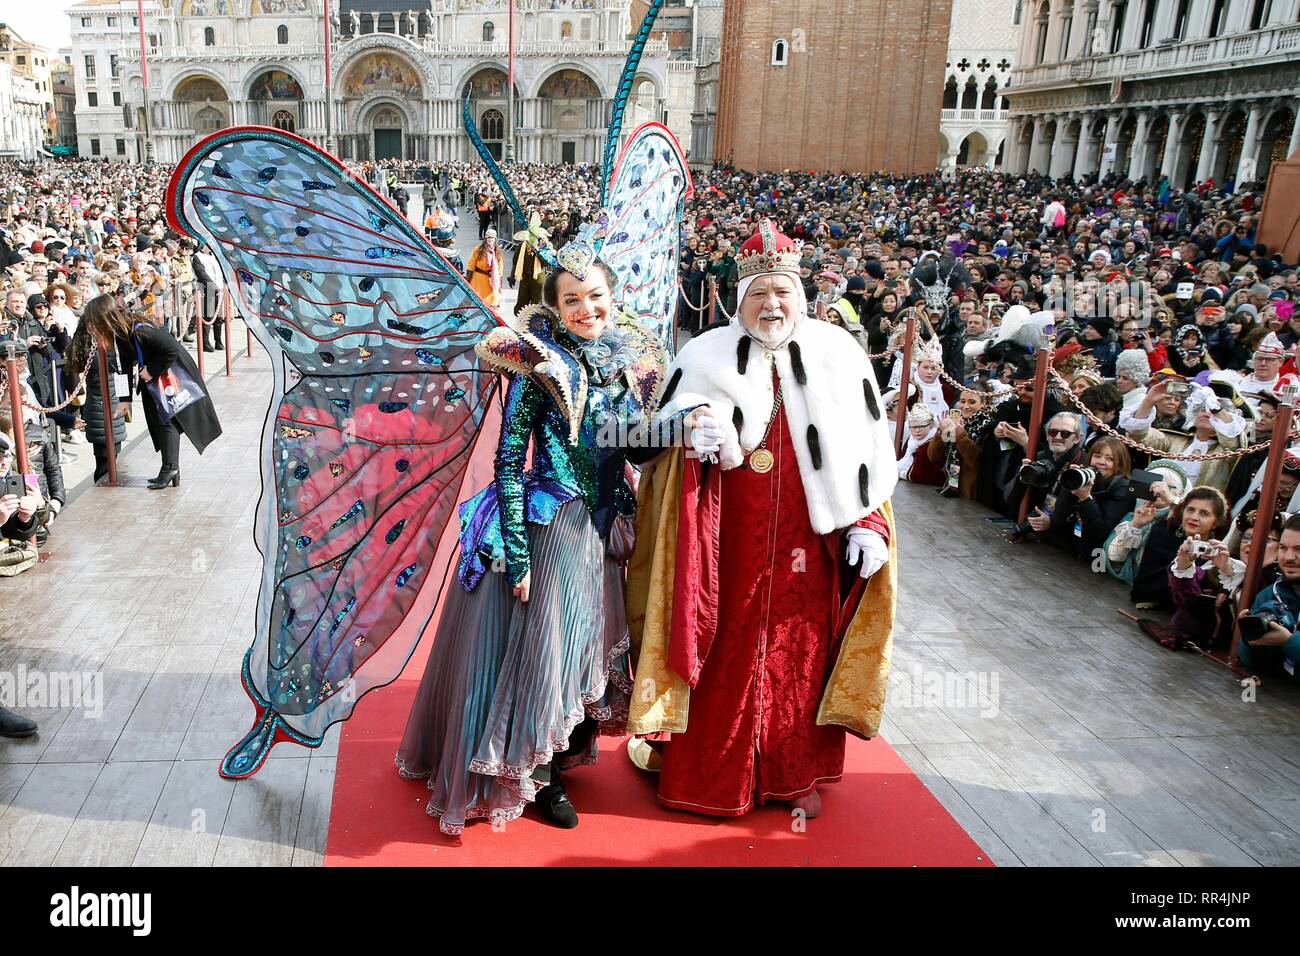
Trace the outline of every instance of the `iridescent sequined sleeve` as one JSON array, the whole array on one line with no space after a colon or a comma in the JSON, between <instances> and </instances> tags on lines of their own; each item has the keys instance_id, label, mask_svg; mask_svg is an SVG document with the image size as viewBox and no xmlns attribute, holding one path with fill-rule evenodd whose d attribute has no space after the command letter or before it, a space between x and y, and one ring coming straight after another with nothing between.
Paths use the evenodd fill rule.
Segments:
<instances>
[{"instance_id":1,"label":"iridescent sequined sleeve","mask_svg":"<svg viewBox=\"0 0 1300 956\"><path fill-rule=\"evenodd\" d=\"M495 476L500 504L500 518L507 568L512 586L518 584L529 571L528 537L525 522L525 503L523 479L525 462L534 420L539 413L542 397L539 390L526 375L515 375L510 385L503 413L503 421L495 461Z\"/></svg>"}]
</instances>

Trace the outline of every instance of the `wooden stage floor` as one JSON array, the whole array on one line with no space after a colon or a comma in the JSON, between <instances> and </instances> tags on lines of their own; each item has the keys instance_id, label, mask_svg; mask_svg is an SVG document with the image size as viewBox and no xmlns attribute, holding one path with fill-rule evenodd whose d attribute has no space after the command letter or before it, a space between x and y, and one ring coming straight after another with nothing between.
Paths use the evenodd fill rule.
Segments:
<instances>
[{"instance_id":1,"label":"wooden stage floor","mask_svg":"<svg viewBox=\"0 0 1300 956\"><path fill-rule=\"evenodd\" d=\"M902 486L894 499L899 517L901 598L890 700L882 733L958 821L998 865L1297 865L1300 854L1300 695L1271 681L1248 703L1227 671L1195 655L1165 652L1114 611L1126 605L1124 587L1042 547L1008 545L974 505L941 499L929 488ZM0 675L85 675L102 688L102 714L87 708L19 707L41 723L38 737L0 743L0 860L7 865L320 865L330 810L338 727L318 751L279 746L258 776L235 784L217 777L218 759L247 728L252 712L237 675L250 638L261 563L250 532L258 490L257 445L269 394L269 361L257 348L254 359L239 358L229 380L218 370L209 382L226 434L201 458L183 443L181 488L149 493L141 484L158 466L147 437L124 453L131 485L87 490L68 507L49 543L50 560L18 578L0 580Z\"/></svg>"}]
</instances>

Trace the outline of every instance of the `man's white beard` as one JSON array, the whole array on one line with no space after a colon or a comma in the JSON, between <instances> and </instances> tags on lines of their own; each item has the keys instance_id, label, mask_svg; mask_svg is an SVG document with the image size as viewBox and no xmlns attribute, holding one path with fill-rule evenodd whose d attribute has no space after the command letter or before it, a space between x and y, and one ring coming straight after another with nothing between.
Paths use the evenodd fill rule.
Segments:
<instances>
[{"instance_id":1,"label":"man's white beard","mask_svg":"<svg viewBox=\"0 0 1300 956\"><path fill-rule=\"evenodd\" d=\"M752 330L746 329L748 334L766 348L773 350L778 350L785 347L798 325L799 316L792 319L786 318L784 313L770 313L765 311L759 315L757 322ZM778 326L766 325L763 318L775 315L779 315L784 321Z\"/></svg>"}]
</instances>

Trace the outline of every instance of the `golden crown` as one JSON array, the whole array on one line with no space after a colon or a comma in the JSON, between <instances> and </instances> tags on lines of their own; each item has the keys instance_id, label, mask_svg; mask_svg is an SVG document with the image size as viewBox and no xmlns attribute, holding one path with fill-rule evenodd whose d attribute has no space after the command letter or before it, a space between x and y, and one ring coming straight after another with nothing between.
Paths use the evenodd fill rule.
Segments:
<instances>
[{"instance_id":1,"label":"golden crown","mask_svg":"<svg viewBox=\"0 0 1300 956\"><path fill-rule=\"evenodd\" d=\"M739 279L772 272L787 272L798 276L800 269L800 249L792 240L776 231L771 221L766 219L760 222L758 230L742 245L736 258Z\"/></svg>"}]
</instances>

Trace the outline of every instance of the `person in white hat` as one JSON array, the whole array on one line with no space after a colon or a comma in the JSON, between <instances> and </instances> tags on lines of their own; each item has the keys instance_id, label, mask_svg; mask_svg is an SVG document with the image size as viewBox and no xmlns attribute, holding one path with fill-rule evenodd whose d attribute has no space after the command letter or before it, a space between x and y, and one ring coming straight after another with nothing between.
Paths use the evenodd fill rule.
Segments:
<instances>
[{"instance_id":1,"label":"person in white hat","mask_svg":"<svg viewBox=\"0 0 1300 956\"><path fill-rule=\"evenodd\" d=\"M1253 406L1257 407L1260 394L1266 392L1276 394L1284 384L1294 383L1295 379L1292 375L1281 376L1280 370L1286 356L1284 346L1274 331L1270 331L1259 343L1252 358L1252 368L1249 374L1237 373L1232 381L1241 396Z\"/></svg>"}]
</instances>

